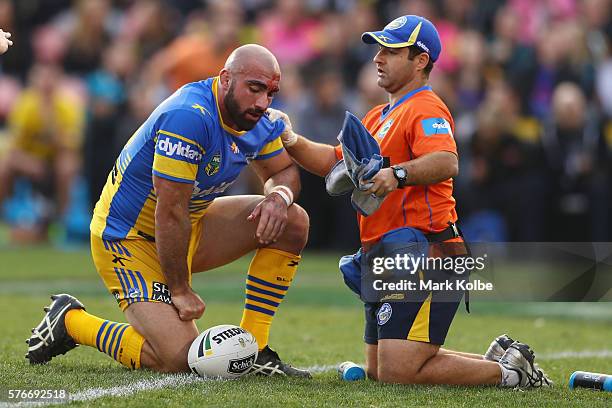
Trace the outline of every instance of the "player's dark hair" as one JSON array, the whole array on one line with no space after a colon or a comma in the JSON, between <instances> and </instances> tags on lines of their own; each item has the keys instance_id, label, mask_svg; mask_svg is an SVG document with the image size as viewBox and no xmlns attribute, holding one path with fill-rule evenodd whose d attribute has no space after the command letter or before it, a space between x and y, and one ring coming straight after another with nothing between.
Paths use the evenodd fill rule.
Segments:
<instances>
[{"instance_id":1,"label":"player's dark hair","mask_svg":"<svg viewBox=\"0 0 612 408\"><path fill-rule=\"evenodd\" d=\"M419 55L424 52L422 49L415 45L413 45L408 47L409 52L408 59L412 60ZM428 77L432 70L434 65L430 56L428 63L423 70L424 74Z\"/></svg>"}]
</instances>

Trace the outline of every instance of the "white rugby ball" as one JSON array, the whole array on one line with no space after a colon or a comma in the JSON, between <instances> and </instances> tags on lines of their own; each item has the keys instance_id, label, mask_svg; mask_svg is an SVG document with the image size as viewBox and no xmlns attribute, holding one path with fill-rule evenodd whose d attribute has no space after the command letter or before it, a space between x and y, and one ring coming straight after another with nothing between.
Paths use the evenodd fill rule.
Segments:
<instances>
[{"instance_id":1,"label":"white rugby ball","mask_svg":"<svg viewBox=\"0 0 612 408\"><path fill-rule=\"evenodd\" d=\"M193 342L188 352L188 363L191 370L196 374L203 377L237 378L249 372L257 358L258 350L258 345L254 336L245 329L232 325L219 325L210 328L201 333Z\"/></svg>"}]
</instances>

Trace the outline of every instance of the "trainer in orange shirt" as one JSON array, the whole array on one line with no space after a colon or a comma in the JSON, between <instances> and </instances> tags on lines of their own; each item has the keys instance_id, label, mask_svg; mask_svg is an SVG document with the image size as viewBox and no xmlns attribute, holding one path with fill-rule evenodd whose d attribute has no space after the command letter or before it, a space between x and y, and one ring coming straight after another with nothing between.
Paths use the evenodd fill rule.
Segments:
<instances>
[{"instance_id":1,"label":"trainer in orange shirt","mask_svg":"<svg viewBox=\"0 0 612 408\"><path fill-rule=\"evenodd\" d=\"M379 240L384 233L394 229L406 226L417 228L426 233L439 232L449 227L449 222L456 223L455 201L452 195L452 181L449 177L457 174L456 146L453 136L454 124L447 107L429 86L425 85L408 92L391 105L381 105L372 109L362 121L365 126L381 146L382 155L406 169L409 177L413 180L414 172L410 170L415 164L414 160L435 152L441 152L435 155L446 164L434 181L440 180L444 176L448 177L431 185L420 185L404 182L405 188L395 189L393 168L382 170L387 173L386 178L381 175L374 178L377 182L371 190L378 195L387 195L378 211L367 217L358 214L361 240L364 245L368 245ZM337 160L343 157L339 144L335 149Z\"/></svg>"},{"instance_id":2,"label":"trainer in orange shirt","mask_svg":"<svg viewBox=\"0 0 612 408\"><path fill-rule=\"evenodd\" d=\"M382 156L388 157L392 167L381 169L370 181L374 182L368 192L385 198L379 209L368 217L359 215L360 237L366 251L387 232L404 226L421 230L431 242L461 240L454 224L457 220L452 180L458 173L458 156L453 134L454 123L447 107L427 84L430 72L441 51L440 39L434 25L423 17L410 15L395 19L381 31L363 33L362 41L380 46L374 60L378 73L377 85L387 90L390 104L375 107L363 118L363 124L380 144ZM384 382L420 384L487 385L537 387L550 384L542 371L534 366L532 350L526 344L514 342L507 335L495 338L485 356L448 350L441 348L462 296L452 301L439 301L435 290L431 292L419 302L365 303L366 327L365 332L367 373L370 377ZM271 111L271 117L278 115L286 122L286 130L281 137L288 152L306 170L324 177L341 157L341 148L313 142L293 132L288 117L280 111Z\"/></svg>"}]
</instances>

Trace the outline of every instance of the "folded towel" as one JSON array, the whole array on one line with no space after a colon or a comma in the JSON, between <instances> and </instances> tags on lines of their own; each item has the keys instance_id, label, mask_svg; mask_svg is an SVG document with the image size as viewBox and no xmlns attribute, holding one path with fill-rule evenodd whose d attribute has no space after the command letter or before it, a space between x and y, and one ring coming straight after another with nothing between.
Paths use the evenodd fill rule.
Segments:
<instances>
[{"instance_id":1,"label":"folded towel","mask_svg":"<svg viewBox=\"0 0 612 408\"><path fill-rule=\"evenodd\" d=\"M358 212L365 216L370 215L378 209L385 197L377 197L364 192L372 186L372 183L363 182L372 178L383 166L384 161L378 144L358 118L347 111L342 129L338 136L342 148L344 159L337 163L326 177L326 188L328 193L333 196L341 195L352 192L351 203Z\"/></svg>"}]
</instances>

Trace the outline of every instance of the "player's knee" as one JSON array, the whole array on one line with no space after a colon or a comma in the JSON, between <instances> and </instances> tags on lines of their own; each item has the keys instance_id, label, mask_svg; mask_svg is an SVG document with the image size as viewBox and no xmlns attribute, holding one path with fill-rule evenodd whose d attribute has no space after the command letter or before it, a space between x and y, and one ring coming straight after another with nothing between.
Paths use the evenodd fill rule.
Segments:
<instances>
[{"instance_id":1,"label":"player's knee","mask_svg":"<svg viewBox=\"0 0 612 408\"><path fill-rule=\"evenodd\" d=\"M188 341L182 341L171 344L166 344L158 345L156 349L151 349L153 356L147 360L151 361L153 366L148 367L160 372L169 373L189 372L190 370L188 364L188 350L194 340L190 340Z\"/></svg>"},{"instance_id":2,"label":"player's knee","mask_svg":"<svg viewBox=\"0 0 612 408\"><path fill-rule=\"evenodd\" d=\"M399 383L406 384L414 384L419 383L418 376L418 372L409 368L411 367L397 367L393 365L380 365L377 372L378 380L383 383L388 383L395 384Z\"/></svg>"},{"instance_id":3,"label":"player's knee","mask_svg":"<svg viewBox=\"0 0 612 408\"><path fill-rule=\"evenodd\" d=\"M296 204L289 207L287 225L283 238L290 242L299 244L303 248L306 244L308 238L309 226L309 217L307 213L303 208Z\"/></svg>"},{"instance_id":4,"label":"player's knee","mask_svg":"<svg viewBox=\"0 0 612 408\"><path fill-rule=\"evenodd\" d=\"M187 361L187 353L182 353L172 356L165 356L160 359L159 371L166 373L174 373L189 372L190 370Z\"/></svg>"}]
</instances>

